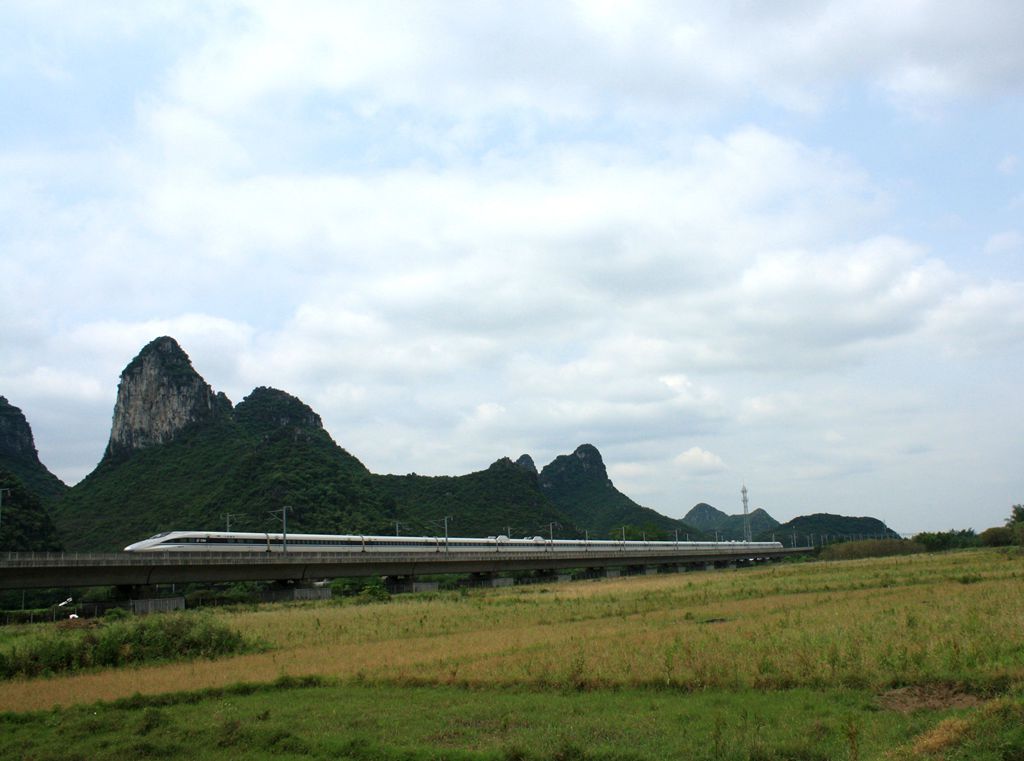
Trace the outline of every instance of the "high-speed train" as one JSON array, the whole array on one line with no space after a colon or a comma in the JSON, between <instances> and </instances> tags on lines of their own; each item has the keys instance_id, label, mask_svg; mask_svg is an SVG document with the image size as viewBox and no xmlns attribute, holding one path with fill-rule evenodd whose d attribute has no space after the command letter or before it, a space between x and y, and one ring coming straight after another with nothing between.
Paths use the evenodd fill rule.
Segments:
<instances>
[{"instance_id":1,"label":"high-speed train","mask_svg":"<svg viewBox=\"0 0 1024 761\"><path fill-rule=\"evenodd\" d=\"M348 535L300 534L191 531L168 531L124 547L125 552L305 552L328 553L393 552L573 552L581 551L602 552L685 549L700 550L728 549L756 552L783 548L779 542L714 542L586 540L546 539L540 536L517 539L501 536L481 538L413 537Z\"/></svg>"}]
</instances>

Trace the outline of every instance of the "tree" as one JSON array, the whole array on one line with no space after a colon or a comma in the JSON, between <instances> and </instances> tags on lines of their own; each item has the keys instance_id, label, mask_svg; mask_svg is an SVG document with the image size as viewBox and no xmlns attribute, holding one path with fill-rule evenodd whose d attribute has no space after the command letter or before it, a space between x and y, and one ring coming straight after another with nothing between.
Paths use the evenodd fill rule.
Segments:
<instances>
[{"instance_id":1,"label":"tree","mask_svg":"<svg viewBox=\"0 0 1024 761\"><path fill-rule=\"evenodd\" d=\"M1015 524L1024 523L1024 504L1014 504L1011 509L1011 514L1006 523L1007 527L1011 527Z\"/></svg>"},{"instance_id":2,"label":"tree","mask_svg":"<svg viewBox=\"0 0 1024 761\"><path fill-rule=\"evenodd\" d=\"M926 550L931 552L979 546L979 540L972 528L963 530L952 530L945 532L923 532L914 536L913 540L925 546Z\"/></svg>"},{"instance_id":3,"label":"tree","mask_svg":"<svg viewBox=\"0 0 1024 761\"><path fill-rule=\"evenodd\" d=\"M1014 531L1010 526L1004 527L995 527L989 528L982 532L979 536L982 545L988 547L1008 546L1014 544Z\"/></svg>"},{"instance_id":4,"label":"tree","mask_svg":"<svg viewBox=\"0 0 1024 761\"><path fill-rule=\"evenodd\" d=\"M1013 533L1013 543L1019 545L1024 545L1024 504L1014 504L1011 509L1011 514L1006 523L1006 527Z\"/></svg>"}]
</instances>

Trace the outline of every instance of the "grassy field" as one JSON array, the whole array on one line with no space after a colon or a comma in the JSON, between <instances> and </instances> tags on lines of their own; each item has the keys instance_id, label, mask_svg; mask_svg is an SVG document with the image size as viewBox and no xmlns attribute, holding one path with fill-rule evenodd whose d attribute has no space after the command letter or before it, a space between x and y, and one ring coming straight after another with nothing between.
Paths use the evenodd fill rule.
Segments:
<instances>
[{"instance_id":1,"label":"grassy field","mask_svg":"<svg viewBox=\"0 0 1024 761\"><path fill-rule=\"evenodd\" d=\"M241 656L0 682L3 729L0 754L13 758L237 757L412 758L601 758L870 759L877 758L1024 759L1024 554L990 550L830 563L814 563L400 598L378 604L299 604L217 613L217 619L270 649ZM0 635L0 652L38 634L38 627L9 628Z\"/></svg>"}]
</instances>

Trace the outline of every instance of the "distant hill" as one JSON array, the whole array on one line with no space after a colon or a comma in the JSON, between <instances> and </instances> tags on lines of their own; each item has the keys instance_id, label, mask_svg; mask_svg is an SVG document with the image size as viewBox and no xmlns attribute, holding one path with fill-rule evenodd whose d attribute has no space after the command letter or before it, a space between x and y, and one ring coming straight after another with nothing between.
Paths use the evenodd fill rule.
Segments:
<instances>
[{"instance_id":1,"label":"distant hill","mask_svg":"<svg viewBox=\"0 0 1024 761\"><path fill-rule=\"evenodd\" d=\"M706 503L701 502L696 505L684 516L683 520L695 527L704 531L713 531L721 526L727 521L729 516L724 512Z\"/></svg>"},{"instance_id":2,"label":"distant hill","mask_svg":"<svg viewBox=\"0 0 1024 761\"><path fill-rule=\"evenodd\" d=\"M51 504L63 496L68 487L40 462L29 423L19 408L10 404L6 398L0 395L0 467L17 477L25 488L37 495L44 504Z\"/></svg>"},{"instance_id":3,"label":"distant hill","mask_svg":"<svg viewBox=\"0 0 1024 761\"><path fill-rule=\"evenodd\" d=\"M832 541L877 538L900 538L899 534L891 529L879 519L868 517L852 517L823 513L818 513L806 516L800 516L754 536L758 540L771 540L773 536L788 545L795 534L797 544L804 544L812 542L816 545L822 542L822 536Z\"/></svg>"},{"instance_id":4,"label":"distant hill","mask_svg":"<svg viewBox=\"0 0 1024 761\"><path fill-rule=\"evenodd\" d=\"M28 487L15 474L4 468L0 468L0 489L4 489L0 509L0 551L6 552L45 551L60 551L62 548L55 525L37 493Z\"/></svg>"},{"instance_id":5,"label":"distant hill","mask_svg":"<svg viewBox=\"0 0 1024 761\"><path fill-rule=\"evenodd\" d=\"M683 520L710 535L717 535L724 540L741 540L745 537L744 526L744 518L742 514L729 515L706 503L698 503L684 516ZM752 538L769 531L780 524L763 509L759 508L750 512L749 516Z\"/></svg>"},{"instance_id":6,"label":"distant hill","mask_svg":"<svg viewBox=\"0 0 1024 761\"><path fill-rule=\"evenodd\" d=\"M539 487L553 504L570 518L577 527L589 529L592 538L617 538L623 526L630 527L638 531L646 529L649 538L674 536L676 530L683 536L688 533L691 539L705 537L701 531L685 522L665 516L651 509L639 505L616 488L609 477L600 452L591 444L582 444L570 455L560 455L539 473Z\"/></svg>"},{"instance_id":7,"label":"distant hill","mask_svg":"<svg viewBox=\"0 0 1024 761\"><path fill-rule=\"evenodd\" d=\"M461 536L491 536L506 534L516 537L546 535L551 522L571 531L573 525L571 519L557 509L538 487L536 470L532 472L503 457L485 470L460 476L374 475L371 482L394 507L395 514L401 516L402 534L435 534L443 531L442 518L449 515L449 534ZM566 531L559 529L559 536L567 536Z\"/></svg>"}]
</instances>

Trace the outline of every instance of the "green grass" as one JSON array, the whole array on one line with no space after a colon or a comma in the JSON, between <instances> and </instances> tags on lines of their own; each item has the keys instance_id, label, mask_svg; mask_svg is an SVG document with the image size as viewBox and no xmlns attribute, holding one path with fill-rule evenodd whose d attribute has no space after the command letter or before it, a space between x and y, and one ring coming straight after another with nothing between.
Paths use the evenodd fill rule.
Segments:
<instances>
[{"instance_id":1,"label":"green grass","mask_svg":"<svg viewBox=\"0 0 1024 761\"><path fill-rule=\"evenodd\" d=\"M23 715L1 715L0 756L30 759L101 759L186 756L197 759L268 758L426 759L706 759L747 761L753 759L871 759L908 744L936 722L936 714L902 714L881 709L877 697L864 691L703 692L690 693L667 690L622 690L589 692L325 685L302 687L288 682L264 688L233 688L167 697L126 699L116 703Z\"/></svg>"}]
</instances>

